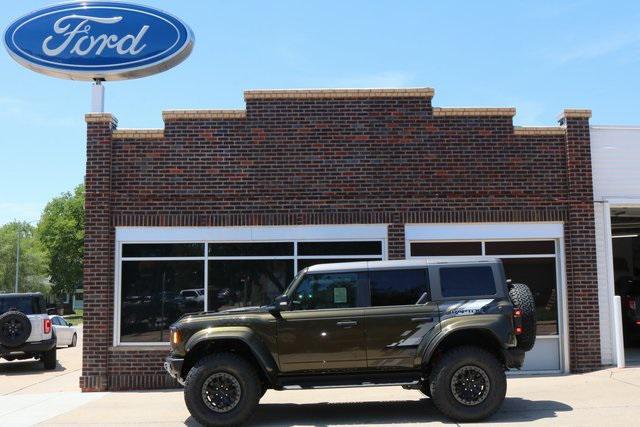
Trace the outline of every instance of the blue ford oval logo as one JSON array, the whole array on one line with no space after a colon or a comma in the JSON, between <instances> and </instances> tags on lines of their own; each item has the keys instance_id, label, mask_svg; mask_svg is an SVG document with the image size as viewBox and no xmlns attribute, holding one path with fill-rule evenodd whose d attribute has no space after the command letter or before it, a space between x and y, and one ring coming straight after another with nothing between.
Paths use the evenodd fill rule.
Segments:
<instances>
[{"instance_id":1,"label":"blue ford oval logo","mask_svg":"<svg viewBox=\"0 0 640 427\"><path fill-rule=\"evenodd\" d=\"M141 77L163 71L176 65L185 59L193 49L194 37L188 26L180 20L164 12L144 6L118 2L84 1L56 5L33 12L13 22L7 29L4 36L5 45L11 56L19 63L35 71L58 77L80 80L102 79L107 80L116 80Z\"/></svg>"}]
</instances>

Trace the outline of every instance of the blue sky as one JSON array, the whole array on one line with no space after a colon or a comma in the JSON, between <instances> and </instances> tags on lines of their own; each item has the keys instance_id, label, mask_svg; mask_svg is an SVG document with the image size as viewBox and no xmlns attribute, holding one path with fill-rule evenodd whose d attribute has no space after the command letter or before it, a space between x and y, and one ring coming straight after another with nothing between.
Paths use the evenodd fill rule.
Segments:
<instances>
[{"instance_id":1,"label":"blue sky","mask_svg":"<svg viewBox=\"0 0 640 427\"><path fill-rule=\"evenodd\" d=\"M161 111L165 109L208 108L243 108L244 89L272 88L375 87L435 87L434 106L516 106L515 124L554 125L557 114L565 107L592 108L594 124L640 124L640 2L564 1L441 1L202 1L141 1L137 3L153 5L180 17L191 26L197 39L194 51L184 63L165 73L141 79L106 84L106 111L115 113L121 127L162 127ZM0 53L0 224L16 218L35 222L48 199L72 188L83 180L85 163L85 124L82 116L89 110L90 83L56 79L32 72L14 63L4 51ZM54 2L26 1L3 2L2 28L21 15Z\"/></svg>"}]
</instances>

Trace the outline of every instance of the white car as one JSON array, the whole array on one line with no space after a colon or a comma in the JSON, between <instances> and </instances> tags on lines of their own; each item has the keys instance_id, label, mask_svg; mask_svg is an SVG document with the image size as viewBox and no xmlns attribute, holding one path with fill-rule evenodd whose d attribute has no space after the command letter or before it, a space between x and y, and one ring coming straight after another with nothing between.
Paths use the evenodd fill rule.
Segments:
<instances>
[{"instance_id":1,"label":"white car","mask_svg":"<svg viewBox=\"0 0 640 427\"><path fill-rule=\"evenodd\" d=\"M205 291L202 287L198 289L186 289L181 291L180 294L184 299L189 301L204 302L204 299Z\"/></svg>"},{"instance_id":2,"label":"white car","mask_svg":"<svg viewBox=\"0 0 640 427\"><path fill-rule=\"evenodd\" d=\"M75 347L77 343L77 329L62 317L57 315L54 315L50 317L57 339L57 346L60 347L64 346Z\"/></svg>"}]
</instances>

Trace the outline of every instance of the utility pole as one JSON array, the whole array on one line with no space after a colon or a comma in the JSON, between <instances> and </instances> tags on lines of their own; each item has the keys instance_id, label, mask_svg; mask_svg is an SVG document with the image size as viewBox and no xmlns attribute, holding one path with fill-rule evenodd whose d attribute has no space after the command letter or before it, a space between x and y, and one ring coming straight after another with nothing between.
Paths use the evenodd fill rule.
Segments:
<instances>
[{"instance_id":1,"label":"utility pole","mask_svg":"<svg viewBox=\"0 0 640 427\"><path fill-rule=\"evenodd\" d=\"M15 293L18 293L19 273L20 248L20 244L21 224L17 222L18 226L17 236L16 255L16 259L15 280Z\"/></svg>"}]
</instances>

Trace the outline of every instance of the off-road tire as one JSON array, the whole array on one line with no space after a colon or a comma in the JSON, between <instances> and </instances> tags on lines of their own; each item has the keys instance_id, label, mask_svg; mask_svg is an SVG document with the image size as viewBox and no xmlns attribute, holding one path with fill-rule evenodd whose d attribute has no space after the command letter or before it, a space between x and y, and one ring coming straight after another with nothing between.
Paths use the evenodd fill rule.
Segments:
<instances>
[{"instance_id":1,"label":"off-road tire","mask_svg":"<svg viewBox=\"0 0 640 427\"><path fill-rule=\"evenodd\" d=\"M0 345L11 348L19 347L27 341L32 331L31 323L27 315L19 311L11 310L0 316Z\"/></svg>"},{"instance_id":2,"label":"off-road tire","mask_svg":"<svg viewBox=\"0 0 640 427\"><path fill-rule=\"evenodd\" d=\"M204 426L235 426L246 422L251 416L261 396L262 388L257 371L253 365L237 354L227 353L221 353L204 357L195 364L188 374L185 382L184 397L187 408L193 417ZM238 382L241 390L240 399L236 406L227 412L216 412L208 407L202 396L203 385L215 373L224 373L232 375Z\"/></svg>"},{"instance_id":3,"label":"off-road tire","mask_svg":"<svg viewBox=\"0 0 640 427\"><path fill-rule=\"evenodd\" d=\"M56 368L57 364L57 349L55 346L54 348L44 353L41 360L43 361L45 370L52 370Z\"/></svg>"},{"instance_id":4,"label":"off-road tire","mask_svg":"<svg viewBox=\"0 0 640 427\"><path fill-rule=\"evenodd\" d=\"M447 351L436 363L432 370L430 377L430 389L433 403L444 415L453 420L463 422L471 422L483 420L495 413L500 407L505 398L506 390L506 377L503 365L495 355L479 347L471 346L460 346ZM488 394L481 402L471 406L463 404L457 400L452 391L452 381L456 372L466 367L480 368L486 375L489 381Z\"/></svg>"},{"instance_id":5,"label":"off-road tire","mask_svg":"<svg viewBox=\"0 0 640 427\"><path fill-rule=\"evenodd\" d=\"M69 347L76 347L77 343L77 334L74 334L72 338L71 345L70 343Z\"/></svg>"},{"instance_id":6,"label":"off-road tire","mask_svg":"<svg viewBox=\"0 0 640 427\"><path fill-rule=\"evenodd\" d=\"M517 348L526 352L532 349L535 343L536 337L536 322L535 303L533 295L528 286L524 284L516 283L511 285L509 291L509 295L514 306L521 309L522 313L521 321L522 321L523 332L517 336Z\"/></svg>"}]
</instances>

